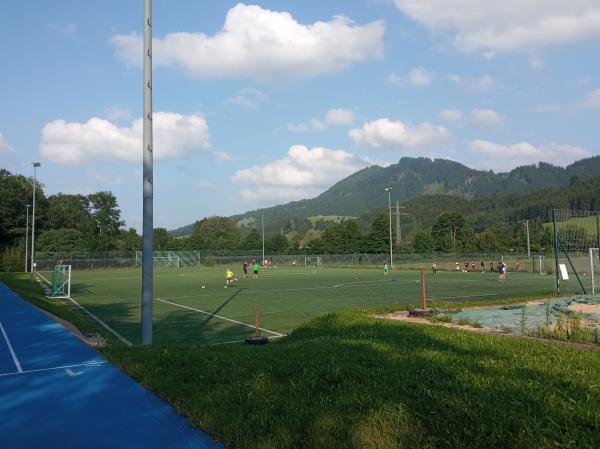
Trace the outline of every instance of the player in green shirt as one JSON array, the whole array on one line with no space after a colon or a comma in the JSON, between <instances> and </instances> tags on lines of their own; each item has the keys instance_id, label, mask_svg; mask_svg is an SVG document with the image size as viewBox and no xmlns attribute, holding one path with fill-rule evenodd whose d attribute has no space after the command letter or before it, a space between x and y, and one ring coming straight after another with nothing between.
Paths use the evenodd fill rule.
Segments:
<instances>
[{"instance_id":1,"label":"player in green shirt","mask_svg":"<svg viewBox=\"0 0 600 449\"><path fill-rule=\"evenodd\" d=\"M253 265L253 275L254 279L258 279L258 275L260 267L258 263L258 262L255 261Z\"/></svg>"}]
</instances>

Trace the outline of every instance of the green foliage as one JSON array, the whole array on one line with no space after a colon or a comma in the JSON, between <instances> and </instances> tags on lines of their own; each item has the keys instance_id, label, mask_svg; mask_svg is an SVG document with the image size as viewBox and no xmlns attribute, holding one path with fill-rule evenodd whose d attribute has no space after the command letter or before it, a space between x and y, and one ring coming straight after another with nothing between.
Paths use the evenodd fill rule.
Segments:
<instances>
[{"instance_id":1,"label":"green foliage","mask_svg":"<svg viewBox=\"0 0 600 449\"><path fill-rule=\"evenodd\" d=\"M259 234L256 228L252 228L248 234L243 244L243 249L248 250L258 250L262 248L262 238Z\"/></svg>"},{"instance_id":2,"label":"green foliage","mask_svg":"<svg viewBox=\"0 0 600 449\"><path fill-rule=\"evenodd\" d=\"M241 239L241 233L235 222L228 218L224 217L213 216L200 220L194 225L194 229L188 245L188 249L207 249L212 250L235 249L239 248Z\"/></svg>"},{"instance_id":3,"label":"green foliage","mask_svg":"<svg viewBox=\"0 0 600 449\"><path fill-rule=\"evenodd\" d=\"M84 251L88 249L88 244L83 233L76 229L52 229L42 232L37 240L37 250L43 252L60 252L68 254L71 252L75 253Z\"/></svg>"},{"instance_id":4,"label":"green foliage","mask_svg":"<svg viewBox=\"0 0 600 449\"><path fill-rule=\"evenodd\" d=\"M423 254L431 254L435 249L435 241L430 232L422 231L418 231L413 238L413 247L415 252Z\"/></svg>"}]
</instances>

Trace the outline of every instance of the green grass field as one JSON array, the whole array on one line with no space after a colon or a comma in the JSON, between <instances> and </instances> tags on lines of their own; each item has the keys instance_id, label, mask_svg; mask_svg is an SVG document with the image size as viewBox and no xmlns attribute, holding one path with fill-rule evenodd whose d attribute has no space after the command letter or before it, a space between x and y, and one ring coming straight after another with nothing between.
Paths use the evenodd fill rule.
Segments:
<instances>
[{"instance_id":1,"label":"green grass field","mask_svg":"<svg viewBox=\"0 0 600 449\"><path fill-rule=\"evenodd\" d=\"M226 345L200 348L175 346L111 347L104 350L108 357L125 371L172 404L195 425L204 429L231 449L295 449L299 448L356 449L481 449L486 448L591 449L600 447L600 392L598 379L600 352L536 340L475 333L461 330L376 319L357 312L342 312L315 319L299 327L287 337L264 347Z\"/></svg>"},{"instance_id":2,"label":"green grass field","mask_svg":"<svg viewBox=\"0 0 600 449\"><path fill-rule=\"evenodd\" d=\"M254 333L255 307L259 308L261 334L272 338L286 334L307 320L334 311L354 309L400 309L421 302L420 271L395 271L384 277L382 270L368 269L333 268L310 269L300 268L284 268L262 271L258 280L244 279L240 269L234 269L238 280L233 287L224 289L224 268L195 267L178 269L155 269L154 340L158 343L180 343L198 345L238 341ZM122 335L135 344L140 340L140 269L120 269L116 270L73 271L72 297ZM467 302L529 297L545 297L553 293L553 277L534 274L509 274L507 282L499 283L494 273L471 273L439 272L426 274L427 293L430 307L445 302Z\"/></svg>"}]
</instances>

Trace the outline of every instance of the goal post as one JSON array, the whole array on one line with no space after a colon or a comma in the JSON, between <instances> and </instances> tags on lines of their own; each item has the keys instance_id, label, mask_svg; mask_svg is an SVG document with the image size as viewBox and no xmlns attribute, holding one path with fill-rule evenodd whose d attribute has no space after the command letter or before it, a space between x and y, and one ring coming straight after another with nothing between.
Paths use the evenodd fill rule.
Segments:
<instances>
[{"instance_id":1,"label":"goal post","mask_svg":"<svg viewBox=\"0 0 600 449\"><path fill-rule=\"evenodd\" d=\"M321 257L319 256L305 256L305 268L321 268Z\"/></svg>"},{"instance_id":2,"label":"goal post","mask_svg":"<svg viewBox=\"0 0 600 449\"><path fill-rule=\"evenodd\" d=\"M156 267L175 268L180 269L180 260L179 256L169 256L159 257L153 257L153 266Z\"/></svg>"},{"instance_id":3,"label":"goal post","mask_svg":"<svg viewBox=\"0 0 600 449\"><path fill-rule=\"evenodd\" d=\"M598 278L600 274L599 270L600 266L600 248L589 248L589 255L590 269L589 273L591 282L591 294L595 295L598 291L600 294L600 289L598 283Z\"/></svg>"}]
</instances>

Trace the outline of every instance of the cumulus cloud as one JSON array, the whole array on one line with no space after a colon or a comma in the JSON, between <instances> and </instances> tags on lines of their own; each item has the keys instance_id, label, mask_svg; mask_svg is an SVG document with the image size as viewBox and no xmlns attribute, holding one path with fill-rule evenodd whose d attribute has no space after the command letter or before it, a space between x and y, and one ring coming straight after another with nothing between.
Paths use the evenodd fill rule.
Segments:
<instances>
[{"instance_id":1,"label":"cumulus cloud","mask_svg":"<svg viewBox=\"0 0 600 449\"><path fill-rule=\"evenodd\" d=\"M340 108L335 108L329 110L326 114L324 119L312 118L307 125L307 123L288 124L287 128L290 132L301 133L311 130L316 131L323 131L332 126L338 126L349 125L355 122L356 118L352 110Z\"/></svg>"},{"instance_id":2,"label":"cumulus cloud","mask_svg":"<svg viewBox=\"0 0 600 449\"><path fill-rule=\"evenodd\" d=\"M139 161L142 156L142 140L143 122L141 118L134 120L129 127L120 127L105 119L94 117L84 123L70 122L60 119L46 124L42 130L41 153L49 159L55 162L69 164L78 164L96 160L112 160ZM154 158L159 160L173 158L188 152L203 150L209 148L209 136L208 125L201 114L186 115L170 112L157 112L153 114L154 140Z\"/></svg>"},{"instance_id":3,"label":"cumulus cloud","mask_svg":"<svg viewBox=\"0 0 600 449\"><path fill-rule=\"evenodd\" d=\"M535 50L547 46L566 44L600 38L600 3L596 0L526 0L507 0L500 2L493 0L393 0L400 11L417 22L434 32L450 32L454 37L454 45L463 51L472 52Z\"/></svg>"},{"instance_id":4,"label":"cumulus cloud","mask_svg":"<svg viewBox=\"0 0 600 449\"><path fill-rule=\"evenodd\" d=\"M504 119L495 111L491 109L474 109L471 113L471 122L477 127L481 129L487 130L494 129L501 127L504 123Z\"/></svg>"},{"instance_id":5,"label":"cumulus cloud","mask_svg":"<svg viewBox=\"0 0 600 449\"><path fill-rule=\"evenodd\" d=\"M394 73L390 73L388 76L388 81L396 85L408 85L414 87L422 87L430 85L434 81L435 77L435 73L427 70L421 66L412 69L404 76L400 76Z\"/></svg>"},{"instance_id":6,"label":"cumulus cloud","mask_svg":"<svg viewBox=\"0 0 600 449\"><path fill-rule=\"evenodd\" d=\"M317 75L335 73L359 62L381 58L383 54L384 22L376 21L363 25L357 25L347 17L337 16L327 22L319 21L308 25L300 24L290 13L273 11L254 5L246 5L240 3L228 11L222 30L211 36L200 33L180 32L167 34L164 38L153 38L153 61L156 66L173 66L181 68L190 75L205 78L233 77L266 80L284 76L295 78L305 78ZM142 62L142 36L136 33L125 35L114 35L111 40L120 59L129 65L140 66Z\"/></svg>"},{"instance_id":7,"label":"cumulus cloud","mask_svg":"<svg viewBox=\"0 0 600 449\"><path fill-rule=\"evenodd\" d=\"M507 145L495 143L483 140L475 140L470 142L470 148L473 153L483 157L482 162L482 168L501 170L508 170L516 166L523 165L534 164L540 162L547 162L556 165L565 166L575 161L589 156L589 153L584 149L577 146L553 143L538 146L525 142Z\"/></svg>"},{"instance_id":8,"label":"cumulus cloud","mask_svg":"<svg viewBox=\"0 0 600 449\"><path fill-rule=\"evenodd\" d=\"M228 104L254 110L258 110L263 103L267 101L267 95L261 91L253 88L244 88L239 91L234 97L229 98L226 102Z\"/></svg>"},{"instance_id":9,"label":"cumulus cloud","mask_svg":"<svg viewBox=\"0 0 600 449\"><path fill-rule=\"evenodd\" d=\"M399 149L424 150L438 148L449 143L451 139L450 135L446 128L442 126L436 126L426 122L420 124L415 126L398 121L393 121L387 118L383 118L363 124L362 128L356 128L349 131L349 135L354 141L358 145L374 149Z\"/></svg>"},{"instance_id":10,"label":"cumulus cloud","mask_svg":"<svg viewBox=\"0 0 600 449\"><path fill-rule=\"evenodd\" d=\"M463 116L462 112L458 110L444 109L439 113L439 117L443 120L447 121L448 122L458 122L462 120Z\"/></svg>"},{"instance_id":11,"label":"cumulus cloud","mask_svg":"<svg viewBox=\"0 0 600 449\"><path fill-rule=\"evenodd\" d=\"M318 147L310 149L302 145L294 145L288 151L286 157L265 165L253 167L237 171L233 177L234 182L247 188L242 191L242 195L247 199L265 204L274 201L288 201L306 198L316 195L340 180L360 169L373 164L367 160L342 150L334 150Z\"/></svg>"}]
</instances>

